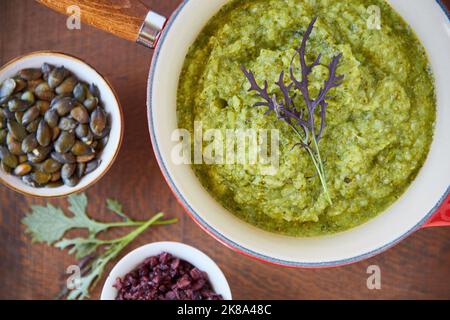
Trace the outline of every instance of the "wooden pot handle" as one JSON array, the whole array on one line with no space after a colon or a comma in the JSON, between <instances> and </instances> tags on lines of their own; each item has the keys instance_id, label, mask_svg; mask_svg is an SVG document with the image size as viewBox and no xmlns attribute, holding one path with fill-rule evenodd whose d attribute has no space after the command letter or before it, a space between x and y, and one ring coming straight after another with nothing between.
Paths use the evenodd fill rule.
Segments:
<instances>
[{"instance_id":1,"label":"wooden pot handle","mask_svg":"<svg viewBox=\"0 0 450 320\"><path fill-rule=\"evenodd\" d=\"M165 18L153 12L144 4L138 0L39 0L35 0L39 3L62 14L69 15L74 14L68 8L72 6L78 6L80 10L80 17L82 22L88 24L105 31L124 39L140 43L149 47L154 47L156 41L165 23Z\"/></svg>"}]
</instances>

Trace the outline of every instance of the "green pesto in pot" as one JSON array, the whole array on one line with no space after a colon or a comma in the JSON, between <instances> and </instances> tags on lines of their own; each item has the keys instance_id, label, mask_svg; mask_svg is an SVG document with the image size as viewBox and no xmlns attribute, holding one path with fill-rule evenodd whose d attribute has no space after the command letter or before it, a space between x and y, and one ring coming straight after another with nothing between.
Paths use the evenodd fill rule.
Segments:
<instances>
[{"instance_id":1,"label":"green pesto in pot","mask_svg":"<svg viewBox=\"0 0 450 320\"><path fill-rule=\"evenodd\" d=\"M367 23L371 13L366 0L232 0L212 18L189 50L179 82L177 108L179 127L193 132L194 121L201 121L204 129L242 129L247 128L280 130L280 160L278 170L268 175L264 164L194 165L194 170L205 188L227 209L249 223L269 231L294 236L314 236L340 232L359 225L381 213L401 196L415 178L426 159L433 136L436 108L434 83L425 50L411 29L384 0L372 0L369 4L379 6L381 15L381 29L369 28ZM265 115L265 107L252 107L260 99L248 91L249 84L239 67L243 64L254 73L259 84L268 79L270 93L278 93L274 84L283 69L288 74L290 61L300 44L302 34L315 15L319 17L308 43L307 56L310 62L321 52L323 57L321 64L310 77L310 89L320 88L328 72L327 65L333 56L340 52L344 54L337 71L345 77L342 85L332 90L327 113L327 121L320 147L327 177L327 183L333 204L327 201L313 165L305 150L292 148L298 139L285 123L277 120L274 114Z\"/></svg>"}]
</instances>

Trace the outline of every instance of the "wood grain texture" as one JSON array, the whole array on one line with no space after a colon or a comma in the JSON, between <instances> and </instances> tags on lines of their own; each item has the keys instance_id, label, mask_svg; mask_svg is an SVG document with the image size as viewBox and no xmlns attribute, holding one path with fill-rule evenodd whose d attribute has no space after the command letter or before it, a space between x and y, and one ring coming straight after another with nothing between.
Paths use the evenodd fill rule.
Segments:
<instances>
[{"instance_id":1,"label":"wood grain texture","mask_svg":"<svg viewBox=\"0 0 450 320\"><path fill-rule=\"evenodd\" d=\"M101 181L87 191L90 201L89 210L91 214L100 219L110 220L111 215L105 211L104 198L115 197L121 200L127 212L136 219L143 219L160 210L179 218L180 222L173 226L150 229L128 248L126 252L146 243L167 240L179 241L195 246L213 258L224 271L236 299L450 299L450 230L445 228L421 230L381 255L353 265L333 269L313 270L287 269L262 263L243 256L223 246L206 234L190 220L169 190L160 172L152 151L146 120L146 83L152 51L84 25L81 30L68 31L65 26L66 18L39 5L31 0L0 0L0 65L19 55L33 51L46 49L62 51L78 56L93 65L111 81L121 100L125 115L125 129L124 142L118 158L111 170ZM50 299L54 297L65 280L64 270L75 261L66 253L43 245L33 245L24 233L20 221L31 204L42 204L46 202L19 195L0 185L0 299ZM382 290L369 291L366 286L368 265L379 265L382 273ZM170 14L181 1L177 0L146 0L146 5L166 15ZM103 279L91 296L98 299ZM58 199L50 202L66 207L66 200Z\"/></svg>"},{"instance_id":2,"label":"wood grain texture","mask_svg":"<svg viewBox=\"0 0 450 320\"><path fill-rule=\"evenodd\" d=\"M69 14L66 9L76 4L80 9L80 15L83 22L122 38L128 40L135 42L138 36L141 27L149 8L139 0L98 0L94 1L88 0L35 0L38 2L56 11L65 15Z\"/></svg>"}]
</instances>

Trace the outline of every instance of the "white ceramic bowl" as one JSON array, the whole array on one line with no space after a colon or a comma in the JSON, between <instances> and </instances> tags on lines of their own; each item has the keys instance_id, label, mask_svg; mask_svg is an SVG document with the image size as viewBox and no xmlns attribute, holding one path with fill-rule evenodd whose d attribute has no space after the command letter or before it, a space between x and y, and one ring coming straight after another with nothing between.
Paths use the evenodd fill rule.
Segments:
<instances>
[{"instance_id":1,"label":"white ceramic bowl","mask_svg":"<svg viewBox=\"0 0 450 320\"><path fill-rule=\"evenodd\" d=\"M435 129L435 135L427 161L417 177L405 194L383 214L360 226L340 234L311 238L295 238L269 233L244 222L222 207L202 186L189 165L176 165L171 160L171 152L177 143L170 140L172 132L177 128L176 103L178 80L188 49L209 19L225 4L228 0L186 0L170 18L160 39L154 56L149 79L148 114L150 132L156 156L166 180L182 205L191 216L202 228L224 244L243 254L268 262L285 266L298 267L328 267L346 264L368 258L389 248L422 226L448 195L450 180L450 59L450 25L449 20L437 1L409 0L392 0L388 1L413 28L428 52L436 81L437 97L437 121Z\"/></svg>"},{"instance_id":2,"label":"white ceramic bowl","mask_svg":"<svg viewBox=\"0 0 450 320\"><path fill-rule=\"evenodd\" d=\"M119 101L111 86L106 79L91 66L85 62L75 57L65 54L49 51L38 51L17 58L5 64L0 70L0 83L6 79L15 76L21 69L30 68L40 68L42 64L46 62L56 66L63 66L75 74L79 79L89 83L93 83L97 85L101 94L101 101L106 111L111 117L111 131L108 144L100 156L101 163L99 167L91 173L82 178L78 185L74 187L63 186L55 188L34 188L25 184L18 178L0 170L0 181L7 186L14 190L24 194L39 197L55 197L64 196L78 192L90 186L96 182L109 170L119 151L123 134L123 117Z\"/></svg>"},{"instance_id":3,"label":"white ceramic bowl","mask_svg":"<svg viewBox=\"0 0 450 320\"><path fill-rule=\"evenodd\" d=\"M156 242L139 247L121 259L112 270L105 282L101 295L101 300L114 300L117 295L117 290L113 286L117 278L122 277L133 270L143 262L146 258L167 252L177 257L190 263L201 270L207 273L211 284L215 292L222 295L225 300L231 300L232 297L229 285L223 273L214 261L202 252L195 248L182 243L172 242Z\"/></svg>"}]
</instances>

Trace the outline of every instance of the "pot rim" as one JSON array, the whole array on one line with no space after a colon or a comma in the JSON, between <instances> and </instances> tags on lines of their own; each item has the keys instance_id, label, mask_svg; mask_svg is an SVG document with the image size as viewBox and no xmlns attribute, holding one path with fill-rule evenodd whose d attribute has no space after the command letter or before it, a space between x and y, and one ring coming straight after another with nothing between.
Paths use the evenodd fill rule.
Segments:
<instances>
[{"instance_id":1,"label":"pot rim","mask_svg":"<svg viewBox=\"0 0 450 320\"><path fill-rule=\"evenodd\" d=\"M334 261L316 262L301 262L284 260L275 258L259 253L240 245L228 238L212 227L194 210L187 199L181 194L170 175L160 151L154 129L153 120L154 122L152 101L153 95L153 87L155 72L162 46L174 23L178 16L190 0L184 0L173 13L168 20L164 29L159 39L152 59L148 81L147 108L148 126L151 138L153 150L158 164L169 187L186 212L197 225L207 233L224 245L239 253L254 259L271 264L291 268L327 268L344 266L368 259L382 253L387 250L393 247L419 229L432 217L434 212L442 205L450 193L450 185L435 205L420 221L401 236L378 248L362 254L349 258ZM437 3L450 21L450 12L442 2L442 0L436 0Z\"/></svg>"}]
</instances>

